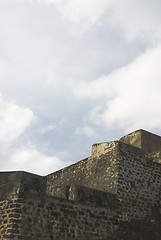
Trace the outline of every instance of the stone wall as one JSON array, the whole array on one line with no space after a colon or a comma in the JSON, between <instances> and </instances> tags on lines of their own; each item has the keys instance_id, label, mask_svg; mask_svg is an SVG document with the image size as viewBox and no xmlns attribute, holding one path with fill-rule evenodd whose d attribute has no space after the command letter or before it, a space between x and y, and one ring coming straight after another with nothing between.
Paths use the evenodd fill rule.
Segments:
<instances>
[{"instance_id":1,"label":"stone wall","mask_svg":"<svg viewBox=\"0 0 161 240\"><path fill-rule=\"evenodd\" d=\"M89 206L85 206L71 201L67 201L63 199L50 198L36 200L34 199L27 199L23 202L21 207L22 211L22 218L21 222L23 227L22 228L20 235L22 239L29 240L46 239L44 240L56 239L60 240L61 239L87 239L91 240L102 239L110 240L112 236L112 233L116 227L115 226L115 211L113 210L101 208L93 208Z\"/></svg>"},{"instance_id":2,"label":"stone wall","mask_svg":"<svg viewBox=\"0 0 161 240\"><path fill-rule=\"evenodd\" d=\"M20 211L21 204L19 200L19 199L13 197L13 199L6 200L0 201L0 239L16 239L16 237L20 236L20 230L22 225L21 222L21 216L20 218L21 210Z\"/></svg>"},{"instance_id":3,"label":"stone wall","mask_svg":"<svg viewBox=\"0 0 161 240\"><path fill-rule=\"evenodd\" d=\"M109 192L105 192L98 190L89 188L82 186L73 185L68 188L68 193L67 198L68 200L72 200L76 202L80 203L83 205L87 205L93 207L101 207L109 209L117 209L118 207L118 200L117 195L113 194Z\"/></svg>"},{"instance_id":4,"label":"stone wall","mask_svg":"<svg viewBox=\"0 0 161 240\"><path fill-rule=\"evenodd\" d=\"M23 172L14 172L10 173L2 173L1 179L5 180L9 180L10 174L12 182L6 182L6 190L10 189L10 195L7 195L7 199L1 196L0 203L0 233L1 239L13 239L36 240L40 239L44 240L57 239L87 239L91 240L102 239L111 239L113 232L116 228L116 221L117 199L115 195L109 193L109 194L79 186L75 187L73 191L77 194L77 198L73 200L67 200L50 196L46 194L46 182L45 178L36 175ZM13 183L13 189L11 189L11 184Z\"/></svg>"},{"instance_id":5,"label":"stone wall","mask_svg":"<svg viewBox=\"0 0 161 240\"><path fill-rule=\"evenodd\" d=\"M143 219L153 214L153 209L160 206L161 195L161 165L157 163L153 163L152 161L145 157L145 153L140 149L123 143L119 143L119 147L118 149L119 153L118 164L118 190L117 195L120 202L120 215L119 219L125 220L129 221L133 219Z\"/></svg>"},{"instance_id":6,"label":"stone wall","mask_svg":"<svg viewBox=\"0 0 161 240\"><path fill-rule=\"evenodd\" d=\"M0 239L7 240L12 239L19 240L17 239L30 240L52 240L50 239L58 240L62 239L71 240L82 240L86 239L91 240L152 240L160 240L161 229L160 228L160 217L154 214L153 218L147 218L139 220L119 220L115 210L106 209L104 208L85 206L84 205L62 199L50 197L40 198L36 198L30 197L30 193L27 198L17 198L7 201L9 200L0 201L1 220L0 231ZM158 213L158 208L156 212Z\"/></svg>"},{"instance_id":7,"label":"stone wall","mask_svg":"<svg viewBox=\"0 0 161 240\"><path fill-rule=\"evenodd\" d=\"M67 198L66 193L66 186L78 185L106 192L117 193L117 185L118 179L117 162L116 163L117 156L117 152L116 150L118 142L105 143L106 152L101 154L100 148L101 148L100 144L94 145L93 155L90 157L77 163L63 169L47 176L47 193L52 196L56 196L60 197Z\"/></svg>"},{"instance_id":8,"label":"stone wall","mask_svg":"<svg viewBox=\"0 0 161 240\"><path fill-rule=\"evenodd\" d=\"M151 161L157 162L161 163L161 137L155 134L153 134L144 130L141 129L131 133L121 138L120 141L128 144L139 148L143 150L146 156L147 157L151 159Z\"/></svg>"},{"instance_id":9,"label":"stone wall","mask_svg":"<svg viewBox=\"0 0 161 240\"><path fill-rule=\"evenodd\" d=\"M5 193L4 189L6 189L6 194L0 194L0 233L1 239L13 239L36 240L41 239L45 240L56 239L87 239L91 240L102 239L111 239L112 233L116 227L116 211L118 206L117 201L117 196L111 193L102 192L95 189L91 189L81 186L75 186L69 191L71 200L50 196L46 192L46 178L32 174L21 172L12 172L8 173L1 173L0 176L2 192ZM77 196L73 198L73 193Z\"/></svg>"},{"instance_id":10,"label":"stone wall","mask_svg":"<svg viewBox=\"0 0 161 240\"><path fill-rule=\"evenodd\" d=\"M91 157L66 168L55 173L47 176L47 190L49 195L61 197L66 199L70 199L69 189L73 191L73 195L75 199L80 197L77 196L78 192L74 191L77 185L75 184L81 184L86 187L96 189L104 193L111 193L117 196L117 209L118 219L125 221L125 220L130 221L133 219L141 219L151 215L154 207L159 206L161 198L160 199L161 185L161 164L155 163L145 156L145 152L140 148L127 144L121 141L109 142L111 143L95 144L93 147ZM85 203L87 195L84 195L84 205ZM81 190L78 194L81 195ZM82 189L82 195L83 193L83 187Z\"/></svg>"},{"instance_id":11,"label":"stone wall","mask_svg":"<svg viewBox=\"0 0 161 240\"><path fill-rule=\"evenodd\" d=\"M35 200L40 198L46 194L46 179L43 177L37 175L24 172L19 171L21 172L1 172L0 175L0 235L1 239L24 239L26 238L21 238L21 233L23 226L22 220L23 218L22 204L24 200L28 196L35 199Z\"/></svg>"},{"instance_id":12,"label":"stone wall","mask_svg":"<svg viewBox=\"0 0 161 240\"><path fill-rule=\"evenodd\" d=\"M160 240L161 208L161 164L154 162L153 150L150 150L152 154L149 158L149 149L145 153L146 145L146 137L150 134L137 131L124 139L133 145L127 144L124 140L107 143L93 145L92 152L92 156L57 172L44 177L24 172L4 172L0 173L0 239L47 240L53 239L76 240L82 240L86 239L91 240ZM161 140L151 134L147 144L152 140L156 151L160 151L160 146ZM135 146L137 135L139 147Z\"/></svg>"}]
</instances>

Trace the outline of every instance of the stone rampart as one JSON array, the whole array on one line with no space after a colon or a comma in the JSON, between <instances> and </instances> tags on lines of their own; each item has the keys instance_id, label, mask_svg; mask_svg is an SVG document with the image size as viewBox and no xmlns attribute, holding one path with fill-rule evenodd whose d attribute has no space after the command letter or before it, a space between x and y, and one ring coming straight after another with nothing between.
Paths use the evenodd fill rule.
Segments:
<instances>
[{"instance_id":1,"label":"stone rampart","mask_svg":"<svg viewBox=\"0 0 161 240\"><path fill-rule=\"evenodd\" d=\"M67 240L129 240L160 240L161 230L160 231L161 217L161 166L159 163L159 154L161 151L161 137L154 135L143 130L139 130L124 137L119 141L107 143L94 144L92 148L92 156L54 173L43 177L37 175L24 172L4 172L0 173L0 239L47 240L53 239L58 240L62 239Z\"/></svg>"},{"instance_id":2,"label":"stone rampart","mask_svg":"<svg viewBox=\"0 0 161 240\"><path fill-rule=\"evenodd\" d=\"M66 200L62 198L53 197L46 194L46 178L23 172L12 172L10 173L2 173L1 177L4 181L9 180L6 183L6 190L9 190L8 195L5 195L6 199L1 196L0 203L0 233L1 239L23 239L27 240L50 239L106 239L106 235L111 236L113 229L115 229L115 218L117 206L117 197L112 194L90 189L84 187L78 186L71 190L71 194L74 193L77 197L73 199L71 195L71 200Z\"/></svg>"},{"instance_id":3,"label":"stone rampart","mask_svg":"<svg viewBox=\"0 0 161 240\"><path fill-rule=\"evenodd\" d=\"M47 193L52 196L62 197L67 198L64 194L64 186L68 185L70 186L75 185L82 186L98 190L105 192L117 193L117 179L118 175L117 170L117 147L119 143L118 141L114 142L105 144L106 148L105 154L101 153L101 148L100 144L95 145L92 152L92 156L88 158L70 166L63 169L47 176ZM95 151L97 153L95 156Z\"/></svg>"}]
</instances>

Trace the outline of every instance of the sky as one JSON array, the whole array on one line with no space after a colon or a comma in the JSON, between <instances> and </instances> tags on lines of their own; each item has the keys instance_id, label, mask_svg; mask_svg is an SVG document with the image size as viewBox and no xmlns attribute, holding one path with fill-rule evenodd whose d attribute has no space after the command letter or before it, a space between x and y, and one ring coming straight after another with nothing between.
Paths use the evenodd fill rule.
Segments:
<instances>
[{"instance_id":1,"label":"sky","mask_svg":"<svg viewBox=\"0 0 161 240\"><path fill-rule=\"evenodd\" d=\"M0 0L0 159L1 171L10 171L21 170L43 175L49 174L62 168L85 158L91 155L92 144L117 140L127 134L138 129L143 129L161 135L161 13L161 2L154 0L124 0L120 1L112 0Z\"/></svg>"}]
</instances>

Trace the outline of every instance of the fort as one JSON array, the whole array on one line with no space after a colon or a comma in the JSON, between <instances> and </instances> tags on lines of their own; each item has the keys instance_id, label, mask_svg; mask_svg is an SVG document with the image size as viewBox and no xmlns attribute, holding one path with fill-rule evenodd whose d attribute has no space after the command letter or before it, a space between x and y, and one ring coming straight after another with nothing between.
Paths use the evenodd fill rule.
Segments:
<instances>
[{"instance_id":1,"label":"fort","mask_svg":"<svg viewBox=\"0 0 161 240\"><path fill-rule=\"evenodd\" d=\"M138 130L123 137L118 141L106 142L93 145L91 156L72 165L46 176L41 176L21 171L9 172L0 172L0 239L48 240L52 239L61 240L161 240L161 137L144 130Z\"/></svg>"}]
</instances>

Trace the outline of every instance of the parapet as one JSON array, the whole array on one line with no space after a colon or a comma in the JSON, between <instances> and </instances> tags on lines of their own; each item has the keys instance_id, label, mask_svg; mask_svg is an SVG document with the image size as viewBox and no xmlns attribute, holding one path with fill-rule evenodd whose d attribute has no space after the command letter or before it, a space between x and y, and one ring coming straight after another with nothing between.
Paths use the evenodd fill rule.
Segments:
<instances>
[{"instance_id":1,"label":"parapet","mask_svg":"<svg viewBox=\"0 0 161 240\"><path fill-rule=\"evenodd\" d=\"M29 173L22 171L14 171L12 172L1 172L0 175L0 201L4 200L5 199L9 199L13 197L25 197L30 198L32 195L34 198L38 198L41 196L45 196L46 192L46 180L44 177L34 174Z\"/></svg>"},{"instance_id":2,"label":"parapet","mask_svg":"<svg viewBox=\"0 0 161 240\"><path fill-rule=\"evenodd\" d=\"M136 131L135 131L121 138L120 141L121 142L137 147L143 150L144 151L147 158L150 158L155 162L161 163L161 137L157 135L141 129Z\"/></svg>"},{"instance_id":3,"label":"parapet","mask_svg":"<svg viewBox=\"0 0 161 240\"><path fill-rule=\"evenodd\" d=\"M110 142L99 143L92 145L92 157L100 157L105 154L111 151L118 145L118 141L114 141Z\"/></svg>"}]
</instances>

